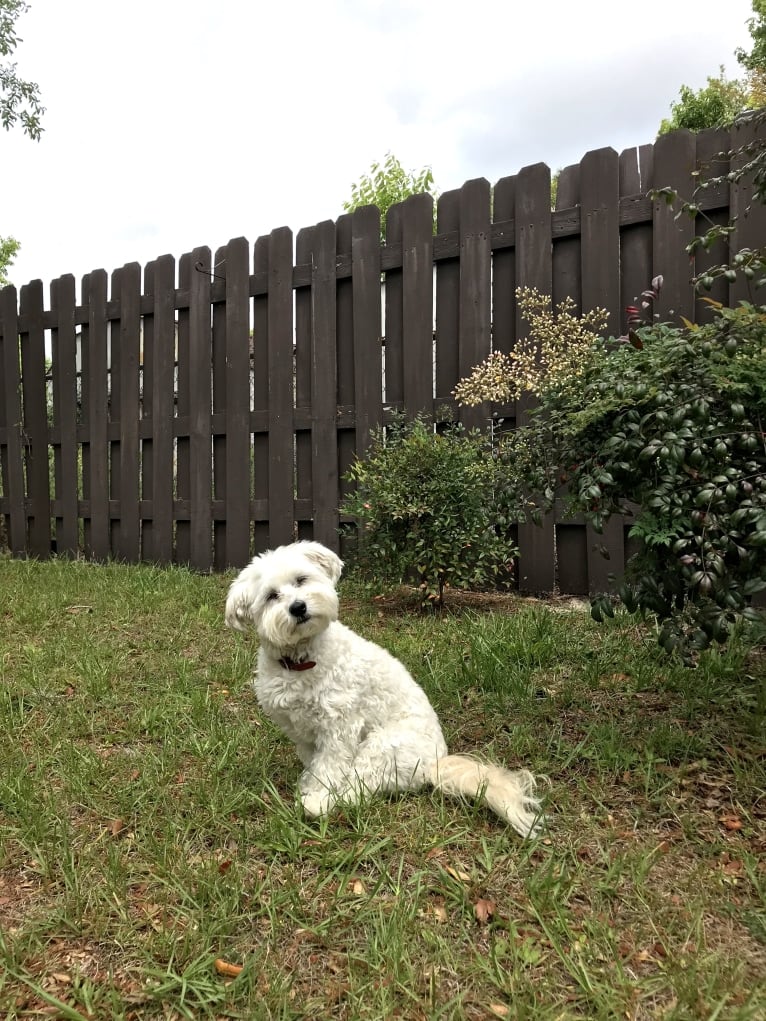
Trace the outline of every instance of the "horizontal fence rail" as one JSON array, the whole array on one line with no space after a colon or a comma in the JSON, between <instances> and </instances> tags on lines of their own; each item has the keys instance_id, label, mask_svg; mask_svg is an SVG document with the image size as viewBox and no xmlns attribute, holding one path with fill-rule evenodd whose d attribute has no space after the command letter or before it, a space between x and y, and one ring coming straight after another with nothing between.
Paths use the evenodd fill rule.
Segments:
<instances>
[{"instance_id":1,"label":"horizontal fence rail","mask_svg":"<svg viewBox=\"0 0 766 1021\"><path fill-rule=\"evenodd\" d=\"M698 223L649 195L652 189L670 187L691 198L698 175L726 176L729 152L750 140L751 124L730 131L674 132L638 149L594 151L561 172L552 210L550 169L539 163L491 185L480 178L438 198L435 234L431 196L416 195L388 211L385 243L381 243L379 210L371 206L293 233L283 226L251 244L238 237L214 253L204 246L176 259L166 254L142 268L134 262L110 273L100 268L82 278L79 297L71 274L51 281L47 303L42 281L0 290L0 540L16 557L61 555L187 563L202 571L241 567L254 552L309 536L337 548L345 473L374 430L398 411L484 427L494 416L510 428L524 421L530 406L524 399L504 407L456 408L451 391L492 350L511 351L522 331L515 289L534 286L556 304L569 295L579 310L601 305L609 313L608 334L625 330L624 310L658 273L665 283L655 310L662 318L704 321L710 311L696 299L691 276L726 258L724 251L700 252L691 263L684 246L712 223L737 222L733 248L760 246L766 234L764 207L753 205L747 183L729 183L703 191ZM519 525L519 586L522 591L583 593L607 590L624 569L627 525L615 517L599 537L582 521L553 513L541 525ZM718 278L709 297L731 306L747 296L739 286Z\"/></svg>"}]
</instances>

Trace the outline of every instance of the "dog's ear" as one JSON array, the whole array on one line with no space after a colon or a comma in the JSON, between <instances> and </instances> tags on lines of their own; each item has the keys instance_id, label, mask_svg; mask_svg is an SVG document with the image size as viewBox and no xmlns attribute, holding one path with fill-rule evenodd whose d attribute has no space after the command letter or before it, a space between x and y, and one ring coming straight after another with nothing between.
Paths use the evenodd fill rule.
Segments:
<instances>
[{"instance_id":1,"label":"dog's ear","mask_svg":"<svg viewBox=\"0 0 766 1021\"><path fill-rule=\"evenodd\" d=\"M306 558L317 566L329 577L334 585L338 582L344 565L342 560L332 550L317 542L305 541L300 543L301 552Z\"/></svg>"},{"instance_id":2,"label":"dog's ear","mask_svg":"<svg viewBox=\"0 0 766 1021\"><path fill-rule=\"evenodd\" d=\"M227 626L235 630L244 631L255 622L254 611L260 574L257 563L254 561L243 570L231 585L228 592L225 609L225 622Z\"/></svg>"}]
</instances>

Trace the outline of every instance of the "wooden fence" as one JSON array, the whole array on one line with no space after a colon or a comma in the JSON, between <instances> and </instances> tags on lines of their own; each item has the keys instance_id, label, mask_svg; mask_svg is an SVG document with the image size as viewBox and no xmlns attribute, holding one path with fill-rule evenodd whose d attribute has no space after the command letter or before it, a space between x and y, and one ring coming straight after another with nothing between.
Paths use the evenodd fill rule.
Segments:
<instances>
[{"instance_id":1,"label":"wooden fence","mask_svg":"<svg viewBox=\"0 0 766 1021\"><path fill-rule=\"evenodd\" d=\"M187 563L202 571L242 566L255 551L308 536L337 547L342 476L377 424L397 409L436 415L453 404L452 389L492 349L510 351L521 328L515 297L517 286L535 287L557 302L570 294L579 308L605 307L612 335L625 330L624 310L658 272L665 280L657 311L665 318L704 318L690 281L694 272L723 258L722 251L703 252L692 265L684 245L707 224L682 217L647 191L668 185L691 197L697 169L708 175L727 171L725 153L755 130L745 125L735 131L677 132L619 156L611 148L594 151L560 174L555 211L551 209L549 168L539 163L495 183L475 179L439 197L434 235L431 196L417 195L389 211L386 242L381 246L379 211L371 206L297 232L282 227L250 244L240 237L214 253L202 247L176 260L166 255L147 265L129 264L109 275L101 268L82 278L79 300L71 274L51 282L47 304L42 281L0 290L0 526L13 556L64 555ZM519 587L525 591L599 592L623 569L626 525L614 519L601 537L584 524L550 515L543 525L519 528ZM702 192L703 216L721 224L737 217L735 247L762 245L766 235L763 207L748 209L751 191L742 183ZM493 414L512 424L524 418L525 403L502 408L454 409L468 425L484 425ZM719 280L711 296L730 305L747 295Z\"/></svg>"}]
</instances>

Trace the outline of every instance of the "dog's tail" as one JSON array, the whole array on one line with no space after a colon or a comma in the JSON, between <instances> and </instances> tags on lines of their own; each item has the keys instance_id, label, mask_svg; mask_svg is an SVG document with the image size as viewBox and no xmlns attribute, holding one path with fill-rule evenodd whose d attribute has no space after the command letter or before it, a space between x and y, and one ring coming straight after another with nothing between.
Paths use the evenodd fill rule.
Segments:
<instances>
[{"instance_id":1,"label":"dog's tail","mask_svg":"<svg viewBox=\"0 0 766 1021\"><path fill-rule=\"evenodd\" d=\"M437 760L432 767L429 779L434 788L454 797L474 798L483 797L491 809L522 836L534 836L538 832L542 818L539 799L534 795L536 784L533 774L526 770L511 771L501 767L484 763L464 755L448 755Z\"/></svg>"}]
</instances>

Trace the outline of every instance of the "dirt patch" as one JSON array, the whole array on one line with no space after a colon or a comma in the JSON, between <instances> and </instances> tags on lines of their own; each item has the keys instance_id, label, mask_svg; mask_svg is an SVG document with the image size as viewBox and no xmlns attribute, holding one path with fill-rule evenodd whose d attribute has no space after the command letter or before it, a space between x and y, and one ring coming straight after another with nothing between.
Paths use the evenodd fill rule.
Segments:
<instances>
[{"instance_id":1,"label":"dirt patch","mask_svg":"<svg viewBox=\"0 0 766 1021\"><path fill-rule=\"evenodd\" d=\"M514 592L484 591L449 589L445 596L445 604L440 608L436 607L421 609L418 589L404 586L393 591L372 596L347 594L342 598L344 608L350 610L362 610L372 605L384 616L395 616L417 612L432 612L450 616L460 616L466 613L498 613L512 615L529 606L545 606L554 612L586 612L590 604L585 597L566 595L553 595L542 598L520 595Z\"/></svg>"}]
</instances>

